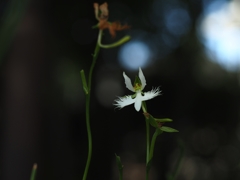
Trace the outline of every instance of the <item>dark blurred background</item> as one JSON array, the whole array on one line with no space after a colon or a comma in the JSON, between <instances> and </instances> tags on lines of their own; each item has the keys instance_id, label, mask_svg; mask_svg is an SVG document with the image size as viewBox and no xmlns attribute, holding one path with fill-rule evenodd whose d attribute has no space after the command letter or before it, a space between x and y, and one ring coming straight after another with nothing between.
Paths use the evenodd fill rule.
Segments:
<instances>
[{"instance_id":1,"label":"dark blurred background","mask_svg":"<svg viewBox=\"0 0 240 180\"><path fill-rule=\"evenodd\" d=\"M169 126L179 130L179 133L164 133L157 139L151 175L151 180L165 180L168 174L172 172L180 153L179 140L183 145L185 151L177 180L240 180L240 126L239 122L240 102L240 4L239 0L148 0L108 0L110 20L130 25L131 29L118 32L115 40L110 36L108 30L104 31L103 44L113 43L125 35L131 35L131 40L122 46L111 49L101 49L93 76L91 107L91 121L93 137L93 154L88 179L111 180L118 179L114 153L121 156L124 167L124 180L138 180L145 179L145 121L142 113L136 112L132 105L119 110L112 105L116 97L131 93L125 86L122 74L123 70L133 80L140 66L147 80L146 90L160 86L163 95L147 102L149 112L156 117L168 117L174 120ZM69 1L35 0L0 0L0 7L0 126L0 180L22 180L29 179L33 163L38 163L37 180L76 180L82 178L87 156L87 135L85 121L85 97L81 86L80 69L88 73L97 39L98 30L91 27L97 23L94 15L93 2L103 3L104 1L73 0Z\"/></svg>"}]
</instances>

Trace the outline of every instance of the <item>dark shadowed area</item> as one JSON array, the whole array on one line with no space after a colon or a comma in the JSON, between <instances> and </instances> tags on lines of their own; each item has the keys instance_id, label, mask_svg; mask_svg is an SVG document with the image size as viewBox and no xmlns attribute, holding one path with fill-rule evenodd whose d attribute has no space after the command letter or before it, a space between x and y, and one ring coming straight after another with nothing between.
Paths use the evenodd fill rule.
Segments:
<instances>
[{"instance_id":1,"label":"dark shadowed area","mask_svg":"<svg viewBox=\"0 0 240 180\"><path fill-rule=\"evenodd\" d=\"M101 49L93 75L91 102L91 122L93 141L93 154L88 176L88 180L117 180L118 176L115 153L120 156L124 165L124 180L145 180L145 120L141 111L137 112L132 104L120 110L112 105L117 97L132 94L126 87L123 77L123 70L133 81L140 66L146 78L147 85L144 90L149 91L154 87L160 87L162 95L146 102L150 113L156 117L173 119L169 126L180 131L176 133L164 133L157 138L150 176L150 180L168 180L168 175L172 173L183 146L184 152L181 166L176 180L240 180L240 2L236 0L154 0L147 1L126 0L108 0L109 21L118 21L132 27L123 31L118 31L115 38L111 37L108 31L104 29L103 44L110 44L127 35L131 35L131 40L121 46L110 49ZM0 5L0 144L0 180L24 180L30 178L31 169L34 163L38 163L37 180L78 180L82 178L87 157L88 147L85 117L85 98L80 75L82 68L88 74L92 59L92 55L97 41L98 29L91 28L98 23L94 16L93 2L101 3L105 1L73 0L69 1L37 0L22 0L22 4L16 0L1 0Z\"/></svg>"}]
</instances>

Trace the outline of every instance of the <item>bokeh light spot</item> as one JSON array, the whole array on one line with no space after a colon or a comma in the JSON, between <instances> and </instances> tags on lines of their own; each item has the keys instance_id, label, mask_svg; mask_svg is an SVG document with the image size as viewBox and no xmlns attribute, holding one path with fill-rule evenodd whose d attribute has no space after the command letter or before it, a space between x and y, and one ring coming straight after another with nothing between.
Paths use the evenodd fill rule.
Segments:
<instances>
[{"instance_id":1,"label":"bokeh light spot","mask_svg":"<svg viewBox=\"0 0 240 180\"><path fill-rule=\"evenodd\" d=\"M240 3L237 1L226 2L222 1L214 1L206 10L202 18L199 22L198 28L201 42L202 41L206 48L206 53L212 61L217 63L225 69L229 71L235 71L239 70L240 64Z\"/></svg>"},{"instance_id":2,"label":"bokeh light spot","mask_svg":"<svg viewBox=\"0 0 240 180\"><path fill-rule=\"evenodd\" d=\"M190 25L190 17L187 11L184 9L180 7L176 8L171 8L170 11L166 12L165 15L165 24L167 28L170 33L177 36L185 34L189 29Z\"/></svg>"},{"instance_id":3,"label":"bokeh light spot","mask_svg":"<svg viewBox=\"0 0 240 180\"><path fill-rule=\"evenodd\" d=\"M128 69L137 69L140 67L144 67L148 64L151 57L150 54L151 54L150 51L149 47L144 43L139 41L132 41L123 45L119 52L119 58L120 64L124 67Z\"/></svg>"}]
</instances>

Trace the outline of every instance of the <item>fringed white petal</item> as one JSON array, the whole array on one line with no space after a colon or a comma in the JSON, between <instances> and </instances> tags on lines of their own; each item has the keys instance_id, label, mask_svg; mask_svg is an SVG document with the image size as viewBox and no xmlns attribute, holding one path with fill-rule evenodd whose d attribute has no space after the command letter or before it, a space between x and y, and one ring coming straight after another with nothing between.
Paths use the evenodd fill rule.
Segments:
<instances>
[{"instance_id":1,"label":"fringed white petal","mask_svg":"<svg viewBox=\"0 0 240 180\"><path fill-rule=\"evenodd\" d=\"M139 77L141 81L141 86L142 84L141 89L142 91L146 85L146 80L144 75L140 67L139 68Z\"/></svg>"},{"instance_id":2,"label":"fringed white petal","mask_svg":"<svg viewBox=\"0 0 240 180\"><path fill-rule=\"evenodd\" d=\"M142 99L143 95L142 97L141 92L137 92L135 99L134 98L135 102L134 106L137 112L138 111L139 111L141 107L142 103Z\"/></svg>"},{"instance_id":3,"label":"fringed white petal","mask_svg":"<svg viewBox=\"0 0 240 180\"><path fill-rule=\"evenodd\" d=\"M151 99L157 96L161 95L161 92L159 88L155 88L155 89L150 90L152 91L145 92L143 96L142 97L142 101L150 100Z\"/></svg>"},{"instance_id":4,"label":"fringed white petal","mask_svg":"<svg viewBox=\"0 0 240 180\"><path fill-rule=\"evenodd\" d=\"M126 87L133 92L135 92L130 79L125 73L126 72L123 72L123 76L125 80Z\"/></svg>"},{"instance_id":5,"label":"fringed white petal","mask_svg":"<svg viewBox=\"0 0 240 180\"><path fill-rule=\"evenodd\" d=\"M140 90L136 92L133 86L132 85L130 78L123 72L123 75L127 89L128 89L131 91L132 91L137 93L133 96L137 96L135 98L131 98L133 97L129 95L128 96L120 97L116 100L115 101L114 105L118 107L118 108L122 108L126 106L130 105L134 103L134 108L135 106L136 111L138 111L141 109L142 101L150 100L151 99L161 94L161 92L159 88L152 89L151 91L144 93L142 91L146 85L146 80L142 71L140 67L139 69L139 78L141 82L141 90Z\"/></svg>"},{"instance_id":6,"label":"fringed white petal","mask_svg":"<svg viewBox=\"0 0 240 180\"><path fill-rule=\"evenodd\" d=\"M120 97L116 100L114 101L117 102L113 104L119 108L122 108L129 105L134 103L135 102L135 98L134 100L131 96L127 95L129 96Z\"/></svg>"}]
</instances>

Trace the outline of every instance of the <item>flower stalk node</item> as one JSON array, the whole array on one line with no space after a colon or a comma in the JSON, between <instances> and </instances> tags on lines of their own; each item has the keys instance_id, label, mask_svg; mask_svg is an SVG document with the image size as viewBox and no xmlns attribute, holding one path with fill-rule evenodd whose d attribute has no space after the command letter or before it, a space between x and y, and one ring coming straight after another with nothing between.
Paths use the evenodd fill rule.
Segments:
<instances>
[{"instance_id":1,"label":"flower stalk node","mask_svg":"<svg viewBox=\"0 0 240 180\"><path fill-rule=\"evenodd\" d=\"M146 112L143 113L146 118L148 119L150 116L150 114Z\"/></svg>"}]
</instances>

